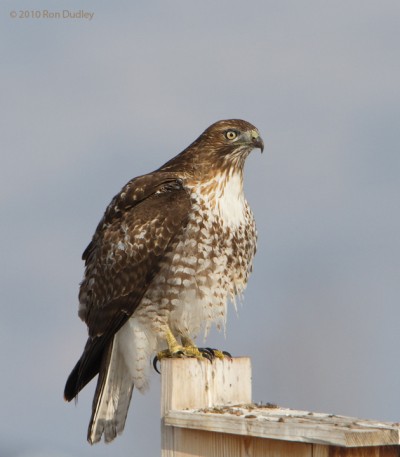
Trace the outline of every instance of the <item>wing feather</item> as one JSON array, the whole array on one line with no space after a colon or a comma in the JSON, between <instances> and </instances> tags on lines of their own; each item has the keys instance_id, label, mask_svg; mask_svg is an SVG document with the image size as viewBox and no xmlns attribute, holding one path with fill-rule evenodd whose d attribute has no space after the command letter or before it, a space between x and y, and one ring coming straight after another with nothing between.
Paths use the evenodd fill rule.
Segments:
<instances>
[{"instance_id":1,"label":"wing feather","mask_svg":"<svg viewBox=\"0 0 400 457\"><path fill-rule=\"evenodd\" d=\"M86 265L85 275L80 288L80 316L88 325L89 337L83 353L67 381L65 392L65 399L70 400L99 372L103 356L114 336L134 312L151 282L160 269L166 253L173 248L186 225L190 208L190 198L176 173L156 172L131 180L111 202L97 228L92 240L83 255Z\"/></svg>"}]
</instances>

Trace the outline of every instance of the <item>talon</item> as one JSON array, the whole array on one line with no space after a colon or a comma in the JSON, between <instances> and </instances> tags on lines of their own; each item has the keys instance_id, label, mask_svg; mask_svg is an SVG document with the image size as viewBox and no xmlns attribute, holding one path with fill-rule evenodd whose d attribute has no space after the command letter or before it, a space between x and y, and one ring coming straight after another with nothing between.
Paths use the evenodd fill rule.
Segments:
<instances>
[{"instance_id":1,"label":"talon","mask_svg":"<svg viewBox=\"0 0 400 457\"><path fill-rule=\"evenodd\" d=\"M222 351L217 349L211 348L205 348L208 349L212 354L213 358L216 358L223 359L226 357L230 359L232 359L232 357L230 353L226 351Z\"/></svg>"},{"instance_id":2,"label":"talon","mask_svg":"<svg viewBox=\"0 0 400 457\"><path fill-rule=\"evenodd\" d=\"M207 353L213 360L214 356L214 353L213 349L206 347L208 348L202 348L198 349L202 352L203 352Z\"/></svg>"},{"instance_id":3,"label":"talon","mask_svg":"<svg viewBox=\"0 0 400 457\"><path fill-rule=\"evenodd\" d=\"M153 366L155 370L158 374L160 374L162 373L158 370L157 366L158 361L159 362L158 356L155 356L153 359Z\"/></svg>"},{"instance_id":4,"label":"talon","mask_svg":"<svg viewBox=\"0 0 400 457\"><path fill-rule=\"evenodd\" d=\"M206 348L199 348L199 352L200 352L202 356L211 362L213 362L212 361L214 357L212 353Z\"/></svg>"},{"instance_id":5,"label":"talon","mask_svg":"<svg viewBox=\"0 0 400 457\"><path fill-rule=\"evenodd\" d=\"M208 352L212 357L213 358L215 358L214 349L209 347L203 349Z\"/></svg>"},{"instance_id":6,"label":"talon","mask_svg":"<svg viewBox=\"0 0 400 457\"><path fill-rule=\"evenodd\" d=\"M177 342L176 338L170 329L166 328L165 336L168 348L158 353L156 357L153 361L153 368L159 373L157 362L164 358L183 358L187 357L189 358L206 359L211 362L216 358L223 359L227 357L231 359L231 355L227 352L223 352L219 350L208 347L204 348L198 348L188 336L180 335L181 345Z\"/></svg>"}]
</instances>

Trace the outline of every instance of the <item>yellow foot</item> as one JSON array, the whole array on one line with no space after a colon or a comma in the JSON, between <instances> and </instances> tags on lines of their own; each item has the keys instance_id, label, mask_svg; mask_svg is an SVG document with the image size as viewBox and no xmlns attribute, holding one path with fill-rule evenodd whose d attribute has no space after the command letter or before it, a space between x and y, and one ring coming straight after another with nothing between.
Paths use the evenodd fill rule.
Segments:
<instances>
[{"instance_id":1,"label":"yellow foot","mask_svg":"<svg viewBox=\"0 0 400 457\"><path fill-rule=\"evenodd\" d=\"M168 346L168 349L159 352L153 360L153 366L158 373L160 373L157 367L157 362L164 358L194 358L203 359L205 358L211 361L214 357L209 350L201 349L199 350L191 340L187 337L181 337L182 345L179 345L175 337L169 328L167 328L165 334L166 341Z\"/></svg>"},{"instance_id":2,"label":"yellow foot","mask_svg":"<svg viewBox=\"0 0 400 457\"><path fill-rule=\"evenodd\" d=\"M163 350L157 353L153 360L153 367L160 375L160 371L158 370L157 363L158 362L165 358L190 358L207 359L211 361L213 357L211 353L207 350L203 349L199 349L195 346L185 346L175 345L170 349Z\"/></svg>"},{"instance_id":3,"label":"yellow foot","mask_svg":"<svg viewBox=\"0 0 400 457\"><path fill-rule=\"evenodd\" d=\"M193 341L187 336L180 336L182 345L179 345L171 330L167 327L165 331L165 337L168 347L168 349L158 352L153 361L153 366L156 371L160 373L157 366L158 362L165 358L188 358L207 359L211 361L216 358L223 359L227 358L232 359L231 355L227 352L209 348L197 348Z\"/></svg>"},{"instance_id":4,"label":"yellow foot","mask_svg":"<svg viewBox=\"0 0 400 457\"><path fill-rule=\"evenodd\" d=\"M156 357L160 360L164 358L180 358L189 357L194 358L203 358L203 355L199 349L195 346L183 346L176 344L170 348L159 352Z\"/></svg>"},{"instance_id":5,"label":"yellow foot","mask_svg":"<svg viewBox=\"0 0 400 457\"><path fill-rule=\"evenodd\" d=\"M232 356L228 352L215 349L207 348L198 348L195 346L181 346L177 345L172 352L168 349L160 352L154 357L153 362L153 366L156 371L160 374L160 372L157 366L158 362L165 358L191 358L206 359L212 362L214 358L223 359L227 359L232 360Z\"/></svg>"},{"instance_id":6,"label":"yellow foot","mask_svg":"<svg viewBox=\"0 0 400 457\"><path fill-rule=\"evenodd\" d=\"M213 348L208 347L206 348L198 348L200 352L208 354L207 358L211 357L211 359L217 358L222 359L229 358L227 359L232 359L232 357L230 353L225 351L221 351ZM191 339L190 338L181 336L182 345L186 347L189 346L195 346Z\"/></svg>"}]
</instances>

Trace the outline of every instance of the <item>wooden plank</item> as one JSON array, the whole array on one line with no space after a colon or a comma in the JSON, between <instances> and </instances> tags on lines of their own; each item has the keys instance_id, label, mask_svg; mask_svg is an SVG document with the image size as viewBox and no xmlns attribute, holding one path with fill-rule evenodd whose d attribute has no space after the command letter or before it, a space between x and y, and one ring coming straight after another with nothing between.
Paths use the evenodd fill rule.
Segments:
<instances>
[{"instance_id":1,"label":"wooden plank","mask_svg":"<svg viewBox=\"0 0 400 457\"><path fill-rule=\"evenodd\" d=\"M288 442L272 440L267 440L260 438L248 437L196 430L172 428L174 432L173 448L163 450L163 456L184 457L291 457L313 457L312 450L312 445L303 443Z\"/></svg>"},{"instance_id":2,"label":"wooden plank","mask_svg":"<svg viewBox=\"0 0 400 457\"><path fill-rule=\"evenodd\" d=\"M174 457L187 455L178 450L185 444L186 431L166 425L165 418L170 411L191 408L205 408L220 405L229 405L237 403L251 403L251 364L249 358L236 358L231 360L227 359L222 360L216 359L212 363L207 360L189 359L165 359L161 361L161 410L162 422L161 426L162 452L162 457ZM189 435L194 437L193 432Z\"/></svg>"},{"instance_id":3,"label":"wooden plank","mask_svg":"<svg viewBox=\"0 0 400 457\"><path fill-rule=\"evenodd\" d=\"M207 360L191 359L164 359L161 363L161 396L162 400L161 409L162 417L170 410L199 409L221 405L228 405L244 403L251 403L251 363L249 358L244 357L225 360L216 359L212 363Z\"/></svg>"},{"instance_id":4,"label":"wooden plank","mask_svg":"<svg viewBox=\"0 0 400 457\"><path fill-rule=\"evenodd\" d=\"M329 450L330 452L330 446L317 444L313 444L312 447L312 457L330 457Z\"/></svg>"},{"instance_id":5,"label":"wooden plank","mask_svg":"<svg viewBox=\"0 0 400 457\"><path fill-rule=\"evenodd\" d=\"M215 360L212 364L206 360L188 359L164 359L161 364L161 377L162 399L161 405L162 423L162 457L220 456L245 457L277 456L284 457L291 455L306 457L400 457L400 424L357 419L349 417L287 409L271 405L251 405L251 366L249 358L238 358L231 360Z\"/></svg>"},{"instance_id":6,"label":"wooden plank","mask_svg":"<svg viewBox=\"0 0 400 457\"><path fill-rule=\"evenodd\" d=\"M327 456L332 457L399 457L400 451L398 446L378 446L374 447L364 447L352 448L334 447L330 447Z\"/></svg>"},{"instance_id":7,"label":"wooden plank","mask_svg":"<svg viewBox=\"0 0 400 457\"><path fill-rule=\"evenodd\" d=\"M400 444L400 432L398 424L375 422L339 416L278 408L273 408L244 405L221 408L212 408L200 410L178 411L171 411L164 417L165 425L187 428L246 436L251 436L281 440L349 447L357 447L395 445Z\"/></svg>"},{"instance_id":8,"label":"wooden plank","mask_svg":"<svg viewBox=\"0 0 400 457\"><path fill-rule=\"evenodd\" d=\"M316 445L312 445L312 457L399 457L400 451L398 446L383 446L348 448L331 446L323 445L318 445L314 444Z\"/></svg>"}]
</instances>

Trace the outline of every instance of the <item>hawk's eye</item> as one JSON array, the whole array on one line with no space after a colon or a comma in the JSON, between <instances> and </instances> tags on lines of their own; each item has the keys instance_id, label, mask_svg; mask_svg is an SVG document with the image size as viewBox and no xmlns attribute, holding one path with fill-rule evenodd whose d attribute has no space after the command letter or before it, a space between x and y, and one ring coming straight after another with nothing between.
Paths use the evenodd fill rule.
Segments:
<instances>
[{"instance_id":1,"label":"hawk's eye","mask_svg":"<svg viewBox=\"0 0 400 457\"><path fill-rule=\"evenodd\" d=\"M234 130L227 130L225 133L225 137L229 140L233 140L237 138L238 134L238 132Z\"/></svg>"}]
</instances>

